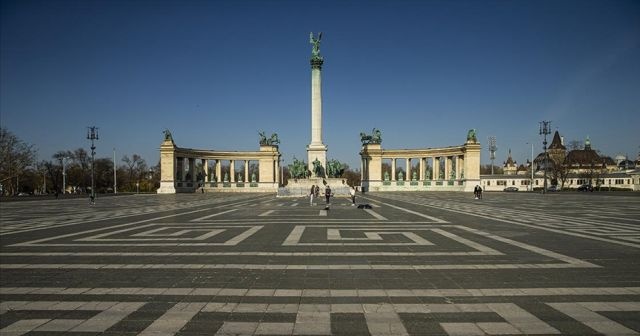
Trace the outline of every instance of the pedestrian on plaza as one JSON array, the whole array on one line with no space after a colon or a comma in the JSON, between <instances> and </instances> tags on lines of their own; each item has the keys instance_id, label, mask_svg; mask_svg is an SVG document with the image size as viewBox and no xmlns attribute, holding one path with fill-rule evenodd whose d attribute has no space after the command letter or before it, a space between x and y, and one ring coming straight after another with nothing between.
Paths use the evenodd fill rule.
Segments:
<instances>
[{"instance_id":1,"label":"pedestrian on plaza","mask_svg":"<svg viewBox=\"0 0 640 336\"><path fill-rule=\"evenodd\" d=\"M481 186L478 186L478 195L479 199L482 199L482 194L483 190L482 190Z\"/></svg>"},{"instance_id":2,"label":"pedestrian on plaza","mask_svg":"<svg viewBox=\"0 0 640 336\"><path fill-rule=\"evenodd\" d=\"M94 196L93 191L90 195L90 205L95 205L95 194Z\"/></svg>"},{"instance_id":3,"label":"pedestrian on plaza","mask_svg":"<svg viewBox=\"0 0 640 336\"><path fill-rule=\"evenodd\" d=\"M351 197L352 202L352 206L355 206L356 204L355 200L356 196L356 192L355 187L351 186L349 190L349 193Z\"/></svg>"},{"instance_id":4,"label":"pedestrian on plaza","mask_svg":"<svg viewBox=\"0 0 640 336\"><path fill-rule=\"evenodd\" d=\"M479 187L477 184L474 188L474 195L475 199L479 199Z\"/></svg>"},{"instance_id":5,"label":"pedestrian on plaza","mask_svg":"<svg viewBox=\"0 0 640 336\"><path fill-rule=\"evenodd\" d=\"M310 206L313 206L313 201L316 190L316 186L314 185L312 185L310 191Z\"/></svg>"},{"instance_id":6,"label":"pedestrian on plaza","mask_svg":"<svg viewBox=\"0 0 640 336\"><path fill-rule=\"evenodd\" d=\"M314 195L317 200L319 197L319 193L320 189L318 185L316 185L315 188L315 195Z\"/></svg>"},{"instance_id":7,"label":"pedestrian on plaza","mask_svg":"<svg viewBox=\"0 0 640 336\"><path fill-rule=\"evenodd\" d=\"M327 184L325 191L326 204L327 206L330 205L331 189L329 185Z\"/></svg>"}]
</instances>

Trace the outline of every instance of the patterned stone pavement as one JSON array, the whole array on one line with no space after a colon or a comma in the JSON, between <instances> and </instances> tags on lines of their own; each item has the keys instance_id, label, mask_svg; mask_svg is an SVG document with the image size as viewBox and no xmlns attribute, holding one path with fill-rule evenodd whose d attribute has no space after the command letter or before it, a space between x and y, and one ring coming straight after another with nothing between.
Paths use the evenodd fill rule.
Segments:
<instances>
[{"instance_id":1,"label":"patterned stone pavement","mask_svg":"<svg viewBox=\"0 0 640 336\"><path fill-rule=\"evenodd\" d=\"M564 194L486 193L483 200L474 200L469 193L414 193L358 194L358 203L372 206L364 209L352 206L347 198L335 198L327 211L323 202L311 206L308 199L280 198L264 194L133 195L102 198L92 208L82 199L67 199L0 203L0 335L543 335L640 335L640 197L636 194Z\"/></svg>"}]
</instances>

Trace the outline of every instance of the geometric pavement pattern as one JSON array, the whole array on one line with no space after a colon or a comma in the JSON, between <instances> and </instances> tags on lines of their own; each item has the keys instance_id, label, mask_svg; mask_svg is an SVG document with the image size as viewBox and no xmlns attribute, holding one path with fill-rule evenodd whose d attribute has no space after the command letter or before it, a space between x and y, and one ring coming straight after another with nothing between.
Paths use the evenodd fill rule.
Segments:
<instances>
[{"instance_id":1,"label":"geometric pavement pattern","mask_svg":"<svg viewBox=\"0 0 640 336\"><path fill-rule=\"evenodd\" d=\"M322 203L310 207L307 199L278 199L268 195L221 195L121 196L101 199L91 208L82 200L2 203L0 270L0 335L389 335L640 335L640 273L637 265L640 204L637 197L484 193L484 199L475 201L464 193L371 193L357 199L372 206L370 210L352 207L347 199L334 199L328 211ZM537 211L547 211L541 222Z\"/></svg>"}]
</instances>

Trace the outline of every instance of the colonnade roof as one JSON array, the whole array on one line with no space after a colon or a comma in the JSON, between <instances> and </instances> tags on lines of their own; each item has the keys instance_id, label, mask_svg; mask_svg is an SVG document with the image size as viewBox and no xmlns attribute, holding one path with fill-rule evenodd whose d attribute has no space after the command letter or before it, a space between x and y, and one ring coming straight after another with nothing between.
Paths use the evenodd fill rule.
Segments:
<instances>
[{"instance_id":1,"label":"colonnade roof","mask_svg":"<svg viewBox=\"0 0 640 336\"><path fill-rule=\"evenodd\" d=\"M464 154L467 150L467 145L462 145L458 146L452 146L436 148L408 149L371 149L363 148L361 154L369 153L373 154L374 152L377 156L390 157L411 158L418 157L447 156Z\"/></svg>"},{"instance_id":2,"label":"colonnade roof","mask_svg":"<svg viewBox=\"0 0 640 336\"><path fill-rule=\"evenodd\" d=\"M268 158L276 158L282 155L277 151L221 151L185 148L176 147L175 151L175 155L181 157L212 160L216 159L233 160L256 160Z\"/></svg>"}]
</instances>

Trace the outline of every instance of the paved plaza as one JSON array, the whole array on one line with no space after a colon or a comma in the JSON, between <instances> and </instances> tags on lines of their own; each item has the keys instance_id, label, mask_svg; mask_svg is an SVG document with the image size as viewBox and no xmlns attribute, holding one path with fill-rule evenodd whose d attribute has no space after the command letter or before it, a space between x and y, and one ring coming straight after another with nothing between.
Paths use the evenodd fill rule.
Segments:
<instances>
[{"instance_id":1,"label":"paved plaza","mask_svg":"<svg viewBox=\"0 0 640 336\"><path fill-rule=\"evenodd\" d=\"M483 200L474 200L471 193L388 192L358 195L357 203L366 207L351 206L348 198L335 198L327 211L323 198L311 206L308 198L277 198L271 194L204 194L136 195L98 198L96 206L88 206L88 199L60 199L1 203L0 249L0 335L467 335L640 335L640 196L636 193L564 193L543 195L528 193L486 193Z\"/></svg>"}]
</instances>

